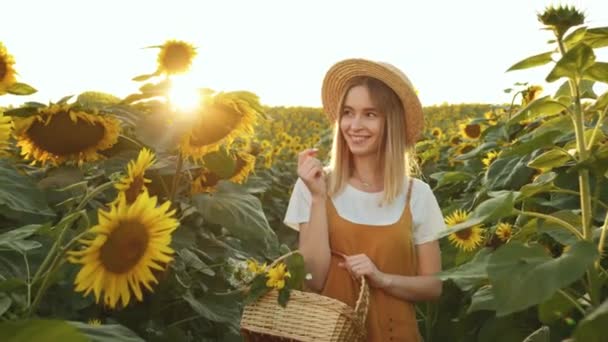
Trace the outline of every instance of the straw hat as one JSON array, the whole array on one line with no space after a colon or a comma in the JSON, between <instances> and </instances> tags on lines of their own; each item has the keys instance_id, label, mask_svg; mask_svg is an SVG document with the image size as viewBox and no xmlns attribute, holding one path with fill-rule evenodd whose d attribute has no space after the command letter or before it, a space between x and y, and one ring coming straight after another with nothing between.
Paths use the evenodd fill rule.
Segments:
<instances>
[{"instance_id":1,"label":"straw hat","mask_svg":"<svg viewBox=\"0 0 608 342\"><path fill-rule=\"evenodd\" d=\"M334 121L338 118L338 114L340 102L346 90L349 80L355 77L366 76L380 80L393 90L398 96L402 102L405 115L406 144L411 147L416 143L422 131L424 125L422 106L411 83L405 74L395 67L387 63L379 62L375 62L363 59L347 59L334 64L326 74L323 82L322 91L322 99L324 111L328 114L329 118Z\"/></svg>"}]
</instances>

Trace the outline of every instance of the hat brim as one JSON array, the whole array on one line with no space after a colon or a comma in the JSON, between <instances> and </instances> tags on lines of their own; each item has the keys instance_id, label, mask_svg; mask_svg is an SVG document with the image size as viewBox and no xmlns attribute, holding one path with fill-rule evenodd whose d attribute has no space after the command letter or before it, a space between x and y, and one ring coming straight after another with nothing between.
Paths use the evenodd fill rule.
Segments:
<instances>
[{"instance_id":1,"label":"hat brim","mask_svg":"<svg viewBox=\"0 0 608 342\"><path fill-rule=\"evenodd\" d=\"M398 69L390 64L370 61L363 59L347 59L333 65L326 74L323 82L322 91L322 100L324 109L331 121L335 121L339 116L339 110L340 102L345 92L350 80L355 77L365 76L374 78L383 82L392 89L398 96L402 103L405 115L406 144L413 147L420 136L423 128L424 122L422 106L409 79Z\"/></svg>"}]
</instances>

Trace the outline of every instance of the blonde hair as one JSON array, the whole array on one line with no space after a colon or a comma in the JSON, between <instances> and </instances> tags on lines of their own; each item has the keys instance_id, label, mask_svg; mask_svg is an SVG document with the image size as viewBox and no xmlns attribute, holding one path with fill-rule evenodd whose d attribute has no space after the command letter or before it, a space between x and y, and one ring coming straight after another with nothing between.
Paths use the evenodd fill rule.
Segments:
<instances>
[{"instance_id":1,"label":"blonde hair","mask_svg":"<svg viewBox=\"0 0 608 342\"><path fill-rule=\"evenodd\" d=\"M406 146L405 116L401 101L392 89L378 79L364 76L354 78L350 80L340 100L337 120L334 124L334 136L330 159L330 164L328 178L328 194L332 196L343 191L351 175L353 164L352 155L340 128L339 123L344 111L344 102L349 91L355 86L364 86L368 89L372 103L377 110L385 116L386 120L381 132L381 138L376 155L377 163L383 165L384 177L384 195L380 205L392 203L404 189L405 176L410 177L417 168L415 159L413 146Z\"/></svg>"}]
</instances>

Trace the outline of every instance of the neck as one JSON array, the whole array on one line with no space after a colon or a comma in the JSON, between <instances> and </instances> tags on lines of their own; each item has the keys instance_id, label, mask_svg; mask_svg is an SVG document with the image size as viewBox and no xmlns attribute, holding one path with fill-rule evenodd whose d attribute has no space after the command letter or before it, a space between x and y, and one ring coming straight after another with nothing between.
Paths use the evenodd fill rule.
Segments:
<instances>
[{"instance_id":1,"label":"neck","mask_svg":"<svg viewBox=\"0 0 608 342\"><path fill-rule=\"evenodd\" d=\"M361 157L353 156L353 166L352 177L354 178L366 188L373 188L375 189L383 187L383 181L384 177L383 170L382 166L378 164L374 155L369 156Z\"/></svg>"}]
</instances>

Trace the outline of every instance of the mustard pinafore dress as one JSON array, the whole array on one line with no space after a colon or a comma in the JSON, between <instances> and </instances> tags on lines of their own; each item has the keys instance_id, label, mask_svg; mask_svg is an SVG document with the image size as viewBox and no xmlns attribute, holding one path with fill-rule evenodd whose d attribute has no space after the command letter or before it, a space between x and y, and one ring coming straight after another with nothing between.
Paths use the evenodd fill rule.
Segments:
<instances>
[{"instance_id":1,"label":"mustard pinafore dress","mask_svg":"<svg viewBox=\"0 0 608 342\"><path fill-rule=\"evenodd\" d=\"M332 251L349 255L365 253L382 272L407 276L414 276L417 272L416 256L412 233L413 229L410 201L412 184L412 179L409 180L408 187L404 209L398 221L393 224L381 226L360 224L349 221L339 216L335 207L330 198L326 201L330 244ZM368 336L367 340L371 342L417 342L421 341L416 319L415 307L412 303L387 294L383 290L370 287L370 302L366 323ZM359 286L346 269L337 265L344 259L332 253L330 265L325 284L321 294L341 301L354 308L358 294Z\"/></svg>"}]
</instances>

